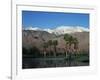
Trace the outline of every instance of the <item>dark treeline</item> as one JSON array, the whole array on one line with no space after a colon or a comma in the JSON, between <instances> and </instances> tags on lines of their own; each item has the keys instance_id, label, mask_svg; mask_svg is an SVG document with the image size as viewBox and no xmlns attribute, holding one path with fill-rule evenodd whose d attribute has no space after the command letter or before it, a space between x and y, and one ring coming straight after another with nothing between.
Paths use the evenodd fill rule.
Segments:
<instances>
[{"instance_id":1,"label":"dark treeline","mask_svg":"<svg viewBox=\"0 0 100 80\"><path fill-rule=\"evenodd\" d=\"M36 47L32 47L28 49L24 47L23 46L22 51L23 57L30 57L37 58L44 57L43 51L41 51ZM62 56L60 55L65 56L67 54L63 53L63 54L59 52L56 53L54 51L50 51L49 53L49 50L46 54L47 57L52 56L53 58L55 53L56 55L57 56Z\"/></svg>"},{"instance_id":2,"label":"dark treeline","mask_svg":"<svg viewBox=\"0 0 100 80\"><path fill-rule=\"evenodd\" d=\"M43 54L41 54L40 50L36 47L32 47L28 49L27 49L23 47L22 52L24 57L29 57L38 58L43 56Z\"/></svg>"}]
</instances>

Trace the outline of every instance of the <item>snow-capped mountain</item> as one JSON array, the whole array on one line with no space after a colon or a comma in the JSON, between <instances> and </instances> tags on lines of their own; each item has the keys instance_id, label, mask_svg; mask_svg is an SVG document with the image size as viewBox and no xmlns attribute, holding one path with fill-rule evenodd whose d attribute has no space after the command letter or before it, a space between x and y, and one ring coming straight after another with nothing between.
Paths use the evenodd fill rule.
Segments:
<instances>
[{"instance_id":1,"label":"snow-capped mountain","mask_svg":"<svg viewBox=\"0 0 100 80\"><path fill-rule=\"evenodd\" d=\"M62 34L69 33L82 32L86 31L87 33L89 30L89 29L82 27L79 26L75 27L63 26L59 27L58 27L52 31L54 32L52 33L59 34L57 35Z\"/></svg>"},{"instance_id":2,"label":"snow-capped mountain","mask_svg":"<svg viewBox=\"0 0 100 80\"><path fill-rule=\"evenodd\" d=\"M90 29L79 26L74 27L72 26L59 26L61 27L57 27L53 29L48 29L50 28L46 29L42 29L37 27L29 27L24 29L24 30L28 30L41 31L46 31L50 33L52 33L58 35L68 33L82 32L89 32L89 30Z\"/></svg>"},{"instance_id":3,"label":"snow-capped mountain","mask_svg":"<svg viewBox=\"0 0 100 80\"><path fill-rule=\"evenodd\" d=\"M23 30L32 30L36 31L43 30L37 27L35 27L29 26L31 27L23 28Z\"/></svg>"}]
</instances>

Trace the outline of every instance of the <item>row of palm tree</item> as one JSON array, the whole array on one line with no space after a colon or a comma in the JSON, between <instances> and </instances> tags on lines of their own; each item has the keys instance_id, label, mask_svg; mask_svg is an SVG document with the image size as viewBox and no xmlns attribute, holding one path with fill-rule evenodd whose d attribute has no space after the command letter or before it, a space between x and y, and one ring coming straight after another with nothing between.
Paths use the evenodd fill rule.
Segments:
<instances>
[{"instance_id":1,"label":"row of palm tree","mask_svg":"<svg viewBox=\"0 0 100 80\"><path fill-rule=\"evenodd\" d=\"M70 60L69 61L68 63L70 67L71 64L71 56L73 52L74 54L77 53L78 49L78 43L79 43L77 38L72 36L68 34L65 34L64 37L65 43L66 41L65 47L66 45L66 59ZM52 46L54 50L53 51L55 59L56 57L57 49L58 41L56 40L48 40L46 43L45 40L43 45L44 51L43 50L44 55L44 59L45 58L48 51L47 52L47 48L49 48L49 53L53 52L52 51Z\"/></svg>"},{"instance_id":2,"label":"row of palm tree","mask_svg":"<svg viewBox=\"0 0 100 80\"><path fill-rule=\"evenodd\" d=\"M65 34L64 37L64 39L66 43L65 46L66 44L66 58L68 53L73 53L78 50L78 43L79 43L76 37L74 37L68 34ZM58 41L56 40L48 40L46 43L44 40L43 46L44 50L44 54L48 53L47 52L47 48L49 48L50 51L48 52L51 53L52 49L51 51L53 45L54 52L54 56L57 52L57 48L56 48L58 44ZM73 44L73 48L72 46Z\"/></svg>"},{"instance_id":3,"label":"row of palm tree","mask_svg":"<svg viewBox=\"0 0 100 80\"><path fill-rule=\"evenodd\" d=\"M53 45L54 49L54 55L56 58L56 51L57 53L56 46L58 45L58 41L56 40L50 40L46 42L45 41L43 45L44 51L44 57L46 57L47 50L48 46L50 50L49 51L50 54L52 50L51 49Z\"/></svg>"},{"instance_id":4,"label":"row of palm tree","mask_svg":"<svg viewBox=\"0 0 100 80\"><path fill-rule=\"evenodd\" d=\"M73 49L74 51L78 49L78 43L79 43L76 37L70 36L72 35L65 34L64 37L64 39L66 43L66 56L68 52L73 52ZM70 46L75 45L72 47Z\"/></svg>"},{"instance_id":5,"label":"row of palm tree","mask_svg":"<svg viewBox=\"0 0 100 80\"><path fill-rule=\"evenodd\" d=\"M66 59L68 56L68 60L69 62L68 63L70 67L71 64L71 57L72 53L76 53L78 50L78 43L79 43L76 37L70 36L72 35L65 34L64 37L64 39L66 43ZM73 44L73 48L72 46Z\"/></svg>"}]
</instances>

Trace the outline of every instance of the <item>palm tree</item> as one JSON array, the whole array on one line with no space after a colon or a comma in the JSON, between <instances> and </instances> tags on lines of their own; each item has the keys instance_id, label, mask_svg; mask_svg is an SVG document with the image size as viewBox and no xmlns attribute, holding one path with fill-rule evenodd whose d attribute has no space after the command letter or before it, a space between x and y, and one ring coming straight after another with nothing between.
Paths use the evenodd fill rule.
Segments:
<instances>
[{"instance_id":1,"label":"palm tree","mask_svg":"<svg viewBox=\"0 0 100 80\"><path fill-rule=\"evenodd\" d=\"M75 56L74 60L74 64L77 65L76 58L75 60L76 56L77 52L78 54L78 43L79 43L77 39L77 38L72 39L75 41L73 41L74 47L74 51L73 51Z\"/></svg>"},{"instance_id":2,"label":"palm tree","mask_svg":"<svg viewBox=\"0 0 100 80\"><path fill-rule=\"evenodd\" d=\"M70 67L71 63L71 56L73 51L72 44L75 44L76 47L77 38L74 38L73 36L66 34L64 35L64 39L66 42L66 58L68 53L69 58L68 56L68 64Z\"/></svg>"},{"instance_id":3,"label":"palm tree","mask_svg":"<svg viewBox=\"0 0 100 80\"><path fill-rule=\"evenodd\" d=\"M66 57L67 59L67 55L69 50L69 41L70 35L66 34L64 35L64 39L66 43Z\"/></svg>"},{"instance_id":4,"label":"palm tree","mask_svg":"<svg viewBox=\"0 0 100 80\"><path fill-rule=\"evenodd\" d=\"M74 38L74 49L76 53L78 50L78 46L79 42L78 42L77 38Z\"/></svg>"},{"instance_id":5,"label":"palm tree","mask_svg":"<svg viewBox=\"0 0 100 80\"><path fill-rule=\"evenodd\" d=\"M49 48L50 46L50 54L51 52L51 47L53 42L51 41L53 40L49 40L48 43Z\"/></svg>"},{"instance_id":6,"label":"palm tree","mask_svg":"<svg viewBox=\"0 0 100 80\"><path fill-rule=\"evenodd\" d=\"M48 45L45 41L43 44L44 51L43 49L44 57L46 57L47 50L45 49L48 48Z\"/></svg>"},{"instance_id":7,"label":"palm tree","mask_svg":"<svg viewBox=\"0 0 100 80\"><path fill-rule=\"evenodd\" d=\"M57 49L56 46L58 45L58 41L57 40L53 40L54 50L54 56L56 57L57 50L55 49Z\"/></svg>"},{"instance_id":8,"label":"palm tree","mask_svg":"<svg viewBox=\"0 0 100 80\"><path fill-rule=\"evenodd\" d=\"M56 46L58 45L58 41L56 40L51 41L53 42L54 48L54 56L56 60L56 52L57 54ZM56 63L57 63L55 59L55 65L56 67Z\"/></svg>"},{"instance_id":9,"label":"palm tree","mask_svg":"<svg viewBox=\"0 0 100 80\"><path fill-rule=\"evenodd\" d=\"M73 51L72 44L74 44L75 40L75 38L71 36L69 38L69 52L72 53Z\"/></svg>"},{"instance_id":10,"label":"palm tree","mask_svg":"<svg viewBox=\"0 0 100 80\"><path fill-rule=\"evenodd\" d=\"M73 51L72 45L74 41L74 37L70 36L69 39L69 67L71 64L71 59L73 58L71 58Z\"/></svg>"},{"instance_id":11,"label":"palm tree","mask_svg":"<svg viewBox=\"0 0 100 80\"><path fill-rule=\"evenodd\" d=\"M46 59L47 49L45 48L48 48L48 44L49 43L45 42L43 44L43 51L44 57L44 61L43 65L45 66L46 64L45 57Z\"/></svg>"}]
</instances>

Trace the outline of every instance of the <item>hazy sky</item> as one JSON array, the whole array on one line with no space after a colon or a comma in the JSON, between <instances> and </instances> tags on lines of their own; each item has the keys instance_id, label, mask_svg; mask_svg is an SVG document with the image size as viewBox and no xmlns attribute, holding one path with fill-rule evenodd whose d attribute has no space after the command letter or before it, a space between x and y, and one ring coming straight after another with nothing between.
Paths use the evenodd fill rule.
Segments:
<instances>
[{"instance_id":1,"label":"hazy sky","mask_svg":"<svg viewBox=\"0 0 100 80\"><path fill-rule=\"evenodd\" d=\"M22 23L23 27L31 27L29 26L34 27L44 28L42 29L47 28L48 28L52 29L57 27L60 26L80 26L85 28L89 28L89 14L79 13L69 13L55 12L47 12L33 11L22 11Z\"/></svg>"}]
</instances>

